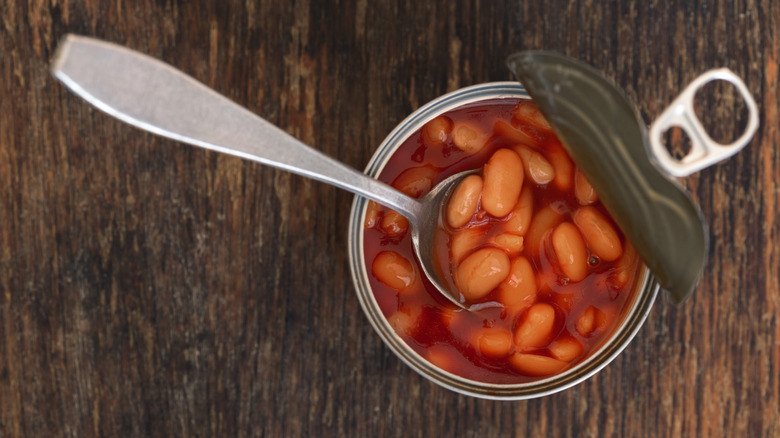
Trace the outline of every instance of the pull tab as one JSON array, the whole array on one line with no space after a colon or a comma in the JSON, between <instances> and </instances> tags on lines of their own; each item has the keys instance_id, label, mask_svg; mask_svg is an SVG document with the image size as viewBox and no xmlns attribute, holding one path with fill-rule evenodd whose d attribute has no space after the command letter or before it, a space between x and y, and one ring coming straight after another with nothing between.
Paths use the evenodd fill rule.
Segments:
<instances>
[{"instance_id":1,"label":"pull tab","mask_svg":"<svg viewBox=\"0 0 780 438\"><path fill-rule=\"evenodd\" d=\"M756 103L742 80L727 68L707 71L695 79L651 125L649 134L651 152L658 167L676 177L683 177L689 175L735 154L750 142L758 127L758 112ZM747 126L743 134L733 143L726 145L713 141L694 112L693 102L697 91L706 84L715 80L722 80L733 84L744 99L749 115ZM683 130L690 137L691 151L680 160L673 158L663 144L662 135L669 129L676 126Z\"/></svg>"}]
</instances>

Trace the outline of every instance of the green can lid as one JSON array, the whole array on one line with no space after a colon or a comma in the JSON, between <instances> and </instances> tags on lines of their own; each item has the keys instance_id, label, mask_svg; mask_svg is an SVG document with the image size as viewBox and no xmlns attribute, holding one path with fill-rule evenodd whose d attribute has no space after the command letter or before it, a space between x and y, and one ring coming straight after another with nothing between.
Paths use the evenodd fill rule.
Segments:
<instances>
[{"instance_id":1,"label":"green can lid","mask_svg":"<svg viewBox=\"0 0 780 438\"><path fill-rule=\"evenodd\" d=\"M708 245L708 236L701 212L688 193L671 177L659 171L650 159L648 132L635 107L615 84L589 65L558 53L543 51L514 53L506 63L526 89L555 131L564 147L597 192L603 204L659 282L675 302L683 302L695 288L705 264Z\"/></svg>"}]
</instances>

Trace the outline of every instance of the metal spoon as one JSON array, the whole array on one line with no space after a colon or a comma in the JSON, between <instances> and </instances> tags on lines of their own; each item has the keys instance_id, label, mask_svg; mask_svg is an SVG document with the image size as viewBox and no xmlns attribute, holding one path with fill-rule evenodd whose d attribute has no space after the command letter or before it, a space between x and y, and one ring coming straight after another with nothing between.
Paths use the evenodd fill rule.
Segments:
<instances>
[{"instance_id":1,"label":"metal spoon","mask_svg":"<svg viewBox=\"0 0 780 438\"><path fill-rule=\"evenodd\" d=\"M473 171L462 172L445 179L419 200L410 197L390 186L374 179L310 147L263 119L169 65L148 56L108 42L69 34L63 39L53 59L51 68L53 75L78 95L106 113L141 129L193 145L244 158L327 183L373 200L398 212L408 219L415 252L427 277L443 296L457 306L465 309L459 292L448 290L434 266L433 251L433 238L441 207L452 188L465 176Z\"/></svg>"}]
</instances>

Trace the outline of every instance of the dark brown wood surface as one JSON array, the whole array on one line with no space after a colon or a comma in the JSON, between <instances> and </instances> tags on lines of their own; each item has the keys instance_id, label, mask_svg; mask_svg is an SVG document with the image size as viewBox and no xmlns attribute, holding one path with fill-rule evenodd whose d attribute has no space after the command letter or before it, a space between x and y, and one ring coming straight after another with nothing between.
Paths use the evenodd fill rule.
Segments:
<instances>
[{"instance_id":1,"label":"dark brown wood surface","mask_svg":"<svg viewBox=\"0 0 780 438\"><path fill-rule=\"evenodd\" d=\"M356 436L685 436L780 437L780 153L778 68L780 61L780 5L775 0L667 2L658 0L489 2L423 1L192 1L2 0L0 12L0 436ZM575 56L597 67L623 87L648 122L692 79L709 68L727 66L742 76L761 107L761 126L752 144L735 158L685 180L709 223L711 245L707 269L693 298L678 307L661 296L639 335L615 361L595 377L563 393L532 401L500 402L464 397L432 384L409 369L384 346L365 319L353 289L346 256L346 222L352 196L323 184L142 133L93 109L49 77L48 66L59 38L70 32L108 39L167 61L319 149L355 167L362 169L383 137L412 110L447 91L479 82L511 79L503 59L516 50L545 48ZM701 113L717 137L734 137L746 118L734 116L733 95L716 91L703 96Z\"/></svg>"}]
</instances>

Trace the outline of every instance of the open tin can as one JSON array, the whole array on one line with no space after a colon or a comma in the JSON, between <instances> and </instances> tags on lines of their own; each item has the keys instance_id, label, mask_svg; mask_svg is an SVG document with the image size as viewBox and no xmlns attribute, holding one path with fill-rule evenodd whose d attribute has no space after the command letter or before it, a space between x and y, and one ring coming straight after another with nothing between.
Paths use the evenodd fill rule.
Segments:
<instances>
[{"instance_id":1,"label":"open tin can","mask_svg":"<svg viewBox=\"0 0 780 438\"><path fill-rule=\"evenodd\" d=\"M529 379L472 379L442 369L423 357L397 334L383 314L373 289L366 262L364 222L369 202L357 196L351 211L348 237L350 264L359 300L373 327L393 352L416 371L439 385L468 395L497 399L522 399L542 396L563 390L591 376L615 358L641 328L661 286L670 290L674 299L681 302L693 288L702 270L706 239L698 209L681 189L651 165L642 147L654 152L656 161L668 174L683 175L734 153L748 142L758 126L756 105L743 83L728 71L714 71L699 77L661 117L649 134L628 101L591 68L550 52L525 52L511 56L509 64L530 92L516 82L489 83L465 88L436 99L407 117L381 144L365 172L377 179L406 141L435 117L475 103L533 100L549 122L566 150L587 179L593 178L602 185L592 184L599 199L645 262L623 284L633 293L619 294L621 303L604 334L574 355L547 357L564 364L552 370L549 366ZM58 50L51 68L57 77L84 99L111 115L140 128L187 143L271 165L397 205L373 192L381 184L309 147L175 69L149 57L112 44L88 38L69 36ZM692 113L694 91L713 78L732 82L744 97L750 116L745 134L730 146L712 143ZM669 126L679 126L691 135L693 154L675 164L651 147L648 138L657 139ZM682 250L687 231L696 231L695 259ZM524 166L518 152L513 159L497 161L516 170ZM541 357L522 348L540 346L536 343L520 346L517 355ZM522 187L521 174L507 171L506 176ZM515 361L510 364L521 372L527 371ZM522 193L511 201L520 206ZM584 267L587 253L578 259ZM672 233L685 224L683 233ZM575 284L580 280L566 273ZM638 266L634 256L630 266Z\"/></svg>"},{"instance_id":2,"label":"open tin can","mask_svg":"<svg viewBox=\"0 0 780 438\"><path fill-rule=\"evenodd\" d=\"M615 358L635 335L645 320L660 288L648 269L643 266L632 297L626 305L613 334L585 360L560 374L526 383L510 384L493 384L465 378L446 371L434 365L409 346L395 331L382 312L371 287L364 251L364 224L368 201L361 197L356 197L350 214L348 244L350 264L359 301L370 322L385 343L397 356L418 373L434 382L457 392L478 397L496 399L526 399L551 394L576 384L593 375ZM408 137L420 129L431 120L450 111L476 102L506 99L531 99L522 85L516 82L499 82L482 84L461 89L443 96L420 108L398 125L381 144L366 168L366 173L373 177L379 176L388 161Z\"/></svg>"},{"instance_id":3,"label":"open tin can","mask_svg":"<svg viewBox=\"0 0 780 438\"><path fill-rule=\"evenodd\" d=\"M658 280L645 265L641 264L630 298L625 302L610 333L582 360L560 373L523 383L488 383L454 374L436 366L416 351L396 332L383 313L372 289L370 278L370 263L366 260L364 236L364 225L369 201L361 197L356 197L351 210L349 222L348 243L350 266L358 298L369 321L387 346L404 362L421 375L437 384L463 394L489 399L508 400L530 399L556 393L579 383L595 374L614 359L634 337L646 319L660 289ZM467 105L485 101L532 99L525 88L519 82L498 82L482 84L460 89L436 99L417 110L397 126L382 143L366 167L365 173L375 178L379 176L390 159L407 139L434 118Z\"/></svg>"}]
</instances>

